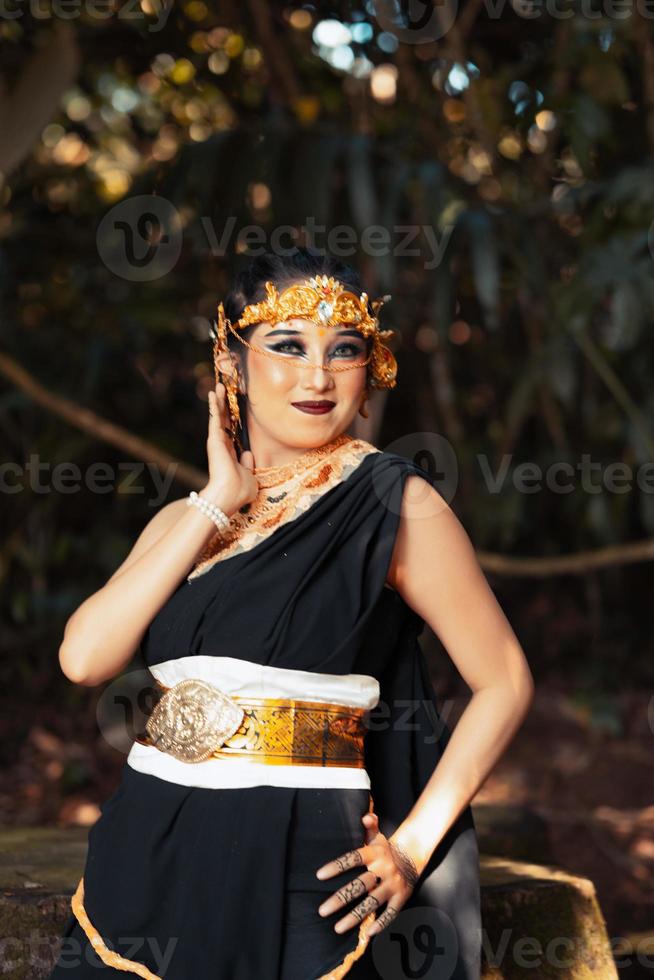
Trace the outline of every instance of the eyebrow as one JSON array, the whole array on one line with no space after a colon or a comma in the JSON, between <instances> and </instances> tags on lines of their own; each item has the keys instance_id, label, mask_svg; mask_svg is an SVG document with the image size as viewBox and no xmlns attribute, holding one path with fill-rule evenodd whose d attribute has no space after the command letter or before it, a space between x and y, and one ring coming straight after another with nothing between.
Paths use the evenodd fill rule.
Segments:
<instances>
[{"instance_id":1,"label":"eyebrow","mask_svg":"<svg viewBox=\"0 0 654 980\"><path fill-rule=\"evenodd\" d=\"M265 335L267 337L283 334L290 335L288 334L301 336L305 332L288 328L282 328L278 329L274 329ZM338 332L338 336L349 336L356 337L363 339L361 332L355 329L346 329Z\"/></svg>"}]
</instances>

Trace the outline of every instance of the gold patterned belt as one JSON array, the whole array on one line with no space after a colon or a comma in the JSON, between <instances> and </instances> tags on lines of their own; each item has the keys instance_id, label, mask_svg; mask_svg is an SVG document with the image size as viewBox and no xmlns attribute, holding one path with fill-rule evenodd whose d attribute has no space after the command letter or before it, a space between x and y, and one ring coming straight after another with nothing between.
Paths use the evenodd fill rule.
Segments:
<instances>
[{"instance_id":1,"label":"gold patterned belt","mask_svg":"<svg viewBox=\"0 0 654 980\"><path fill-rule=\"evenodd\" d=\"M153 708L145 727L145 735L137 736L136 742L153 746L185 762L199 762L217 758L234 758L270 764L364 767L364 738L367 728L365 721L368 709L330 703L283 698L259 698L231 696L202 679L185 679L171 687L155 682L164 692Z\"/></svg>"}]
</instances>

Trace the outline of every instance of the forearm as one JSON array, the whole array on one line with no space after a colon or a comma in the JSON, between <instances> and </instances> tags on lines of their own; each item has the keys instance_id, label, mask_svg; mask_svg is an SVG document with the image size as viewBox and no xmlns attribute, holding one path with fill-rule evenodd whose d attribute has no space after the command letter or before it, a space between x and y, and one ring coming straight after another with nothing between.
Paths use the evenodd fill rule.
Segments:
<instances>
[{"instance_id":1,"label":"forearm","mask_svg":"<svg viewBox=\"0 0 654 980\"><path fill-rule=\"evenodd\" d=\"M476 691L462 714L434 771L410 812L391 837L411 856L419 873L423 870L433 852L465 807L469 804L492 770L521 725L533 698L533 686L528 678L520 686L496 685Z\"/></svg>"},{"instance_id":2,"label":"forearm","mask_svg":"<svg viewBox=\"0 0 654 980\"><path fill-rule=\"evenodd\" d=\"M72 681L93 687L121 672L134 654L148 625L190 570L202 549L217 531L215 524L196 507L190 506L158 539L151 547L85 601L68 620L59 653L62 670ZM235 509L228 500L221 499L219 494L211 494L204 488L202 496L213 501L230 517Z\"/></svg>"}]
</instances>

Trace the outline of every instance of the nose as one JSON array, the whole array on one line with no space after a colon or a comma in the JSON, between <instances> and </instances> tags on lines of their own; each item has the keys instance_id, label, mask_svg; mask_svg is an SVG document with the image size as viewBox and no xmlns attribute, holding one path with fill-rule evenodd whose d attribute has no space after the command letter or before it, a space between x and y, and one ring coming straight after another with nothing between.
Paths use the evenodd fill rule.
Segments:
<instances>
[{"instance_id":1,"label":"nose","mask_svg":"<svg viewBox=\"0 0 654 980\"><path fill-rule=\"evenodd\" d=\"M306 365L306 372L303 381L303 388L308 388L320 391L324 390L333 386L334 382L333 377L333 373L320 364L313 364L311 365Z\"/></svg>"}]
</instances>

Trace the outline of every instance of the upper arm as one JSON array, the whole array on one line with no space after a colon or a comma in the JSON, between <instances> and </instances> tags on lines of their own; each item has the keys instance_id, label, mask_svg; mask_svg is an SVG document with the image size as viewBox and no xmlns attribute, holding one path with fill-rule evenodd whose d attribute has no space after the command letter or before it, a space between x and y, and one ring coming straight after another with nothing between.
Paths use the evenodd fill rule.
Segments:
<instances>
[{"instance_id":1,"label":"upper arm","mask_svg":"<svg viewBox=\"0 0 654 980\"><path fill-rule=\"evenodd\" d=\"M170 527L174 525L184 512L186 508L186 498L171 502L160 508L143 529L126 558L118 567L107 581L110 582L121 574L130 565L152 547Z\"/></svg>"},{"instance_id":2,"label":"upper arm","mask_svg":"<svg viewBox=\"0 0 654 980\"><path fill-rule=\"evenodd\" d=\"M483 573L468 535L449 505L431 484L418 475L408 475L405 481L399 525L389 570L389 581L414 611L421 616L442 642L465 681L473 691L499 682L508 684L520 693L534 685L523 651Z\"/></svg>"}]
</instances>

